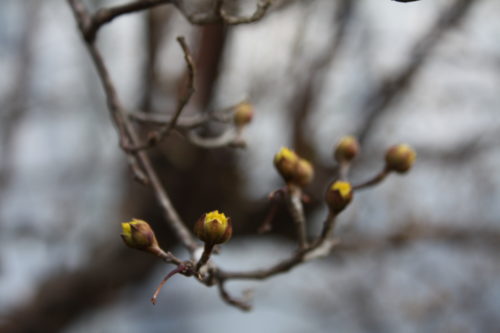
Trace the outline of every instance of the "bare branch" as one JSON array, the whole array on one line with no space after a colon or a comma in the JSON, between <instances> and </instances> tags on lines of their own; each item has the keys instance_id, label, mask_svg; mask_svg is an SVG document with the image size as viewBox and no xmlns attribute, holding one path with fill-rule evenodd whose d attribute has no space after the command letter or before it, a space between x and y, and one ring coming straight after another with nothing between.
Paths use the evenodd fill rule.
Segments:
<instances>
[{"instance_id":1,"label":"bare branch","mask_svg":"<svg viewBox=\"0 0 500 333\"><path fill-rule=\"evenodd\" d=\"M241 300L233 298L226 290L224 285L224 281L219 279L217 283L220 295L223 300L230 305L234 306L244 311L249 311L251 310L251 306L248 302L248 298L251 298L249 297L245 297L245 299Z\"/></svg>"},{"instance_id":2,"label":"bare branch","mask_svg":"<svg viewBox=\"0 0 500 333\"><path fill-rule=\"evenodd\" d=\"M251 16L247 17L239 17L233 16L229 14L224 10L223 6L220 6L219 13L225 24L232 25L247 24L255 22L263 18L271 4L273 0L259 0L256 10Z\"/></svg>"},{"instance_id":3,"label":"bare branch","mask_svg":"<svg viewBox=\"0 0 500 333\"><path fill-rule=\"evenodd\" d=\"M84 31L84 34L87 41L93 41L98 31L104 24L108 23L117 17L126 14L151 8L160 5L173 3L175 1L169 0L139 0L128 3L111 7L99 9L92 17L91 22Z\"/></svg>"},{"instance_id":4,"label":"bare branch","mask_svg":"<svg viewBox=\"0 0 500 333\"><path fill-rule=\"evenodd\" d=\"M244 148L246 145L245 141L242 139L240 134L235 130L231 128L225 131L220 135L216 137L207 137L209 138L199 136L195 131L191 131L186 134L186 138L188 139L190 143L202 148L210 149L229 146L236 148Z\"/></svg>"},{"instance_id":5,"label":"bare branch","mask_svg":"<svg viewBox=\"0 0 500 333\"><path fill-rule=\"evenodd\" d=\"M167 219L166 220L168 224L174 231L185 247L193 253L199 247L193 236L184 224L172 204L169 197L152 165L150 160L145 152L139 151L140 152L128 153L129 161L133 162L132 167L142 166L145 175L156 196L159 203ZM118 127L120 139L122 143L122 147L126 145L137 145L138 141L138 134L126 115L122 107L110 76L106 68L103 60L97 48L92 41L86 39L87 48L96 67L99 77L104 88L108 103L108 107L114 122ZM80 0L68 0L79 25L81 33L85 38L85 22L89 21L89 14Z\"/></svg>"},{"instance_id":6,"label":"bare branch","mask_svg":"<svg viewBox=\"0 0 500 333\"><path fill-rule=\"evenodd\" d=\"M191 116L183 116L178 118L176 126L177 128L188 129L199 127L205 124L209 121L213 121L223 123L230 123L233 119L236 107L244 101L216 111L209 110L207 111L199 111L198 114ZM169 126L173 119L174 116L162 113L153 113L142 111L132 111L127 114L133 120L142 123L163 126Z\"/></svg>"},{"instance_id":7,"label":"bare branch","mask_svg":"<svg viewBox=\"0 0 500 333\"><path fill-rule=\"evenodd\" d=\"M150 148L162 141L176 126L179 118L182 112L194 93L195 91L194 85L195 75L194 63L189 49L185 41L184 37L180 36L177 40L183 51L188 73L188 81L186 93L180 98L175 112L171 120L168 124L156 131L149 134L147 141L145 143L134 146L130 146L126 147L127 150L132 152Z\"/></svg>"},{"instance_id":8,"label":"bare branch","mask_svg":"<svg viewBox=\"0 0 500 333\"><path fill-rule=\"evenodd\" d=\"M87 21L83 23L82 30L85 40L91 42L95 39L98 32L102 26L110 22L119 16L148 9L158 6L168 4L175 5L178 9L186 18L191 24L202 25L222 22L228 25L246 24L255 22L263 18L271 4L273 0L260 0L254 13L248 17L237 17L230 15L223 10L223 0L217 0L216 10L213 12L189 14L178 6L178 1L174 0L138 0L123 4L99 9L93 16L89 16Z\"/></svg>"},{"instance_id":9,"label":"bare branch","mask_svg":"<svg viewBox=\"0 0 500 333\"><path fill-rule=\"evenodd\" d=\"M370 179L362 183L353 186L353 190L359 190L367 188L378 184L381 182L389 175L390 171L385 166L384 169L383 169L373 177Z\"/></svg>"},{"instance_id":10,"label":"bare branch","mask_svg":"<svg viewBox=\"0 0 500 333\"><path fill-rule=\"evenodd\" d=\"M302 201L302 190L298 186L289 185L285 194L285 198L288 209L292 217L295 227L300 249L303 250L307 248L308 244L306 228L306 221Z\"/></svg>"},{"instance_id":11,"label":"bare branch","mask_svg":"<svg viewBox=\"0 0 500 333\"><path fill-rule=\"evenodd\" d=\"M173 116L161 113L148 113L140 111L134 111L128 113L128 117L133 120L141 123L154 125L167 126L172 122ZM186 116L180 117L177 121L176 127L184 129L190 129L198 127L206 123L209 119L209 114L199 114L192 116Z\"/></svg>"}]
</instances>

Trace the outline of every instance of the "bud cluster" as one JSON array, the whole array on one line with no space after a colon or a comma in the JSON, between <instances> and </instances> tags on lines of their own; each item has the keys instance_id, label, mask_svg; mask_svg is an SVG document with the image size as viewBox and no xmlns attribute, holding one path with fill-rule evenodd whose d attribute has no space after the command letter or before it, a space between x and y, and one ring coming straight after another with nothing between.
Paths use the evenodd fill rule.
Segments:
<instances>
[{"instance_id":1,"label":"bud cluster","mask_svg":"<svg viewBox=\"0 0 500 333\"><path fill-rule=\"evenodd\" d=\"M304 186L310 183L314 176L314 170L312 164L308 161L300 157L292 150L283 146L274 158L274 164L277 170L284 179L286 183L293 184L300 186Z\"/></svg>"}]
</instances>

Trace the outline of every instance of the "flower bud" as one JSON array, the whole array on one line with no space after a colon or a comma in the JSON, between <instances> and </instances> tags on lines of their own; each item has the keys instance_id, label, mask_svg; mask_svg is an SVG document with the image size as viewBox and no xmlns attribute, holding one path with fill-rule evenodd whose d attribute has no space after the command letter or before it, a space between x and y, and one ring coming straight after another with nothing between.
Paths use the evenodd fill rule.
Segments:
<instances>
[{"instance_id":1,"label":"flower bud","mask_svg":"<svg viewBox=\"0 0 500 333\"><path fill-rule=\"evenodd\" d=\"M327 204L329 208L332 213L337 214L344 210L351 201L353 196L351 184L349 182L341 181L336 181L331 184L326 193L325 199Z\"/></svg>"},{"instance_id":2,"label":"flower bud","mask_svg":"<svg viewBox=\"0 0 500 333\"><path fill-rule=\"evenodd\" d=\"M386 163L386 168L391 171L394 171L400 173L405 173L411 168L415 161L416 157L416 152L408 145L404 144L400 144L390 147L388 150L385 157Z\"/></svg>"},{"instance_id":3,"label":"flower bud","mask_svg":"<svg viewBox=\"0 0 500 333\"><path fill-rule=\"evenodd\" d=\"M295 172L293 178L293 182L294 182L300 186L304 186L308 184L312 181L314 175L314 171L312 166L310 162L304 159L300 158L298 160L295 168Z\"/></svg>"},{"instance_id":4,"label":"flower bud","mask_svg":"<svg viewBox=\"0 0 500 333\"><path fill-rule=\"evenodd\" d=\"M282 147L279 152L275 155L274 160L274 164L277 170L286 182L290 181L294 178L296 167L298 163L299 159L298 155L293 151L285 147Z\"/></svg>"},{"instance_id":5,"label":"flower bud","mask_svg":"<svg viewBox=\"0 0 500 333\"><path fill-rule=\"evenodd\" d=\"M205 214L199 218L194 227L194 231L198 238L203 241L207 244L211 245L220 244L225 242L229 240L232 234L232 228L231 219L227 217L222 213L220 213L216 210Z\"/></svg>"},{"instance_id":6,"label":"flower bud","mask_svg":"<svg viewBox=\"0 0 500 333\"><path fill-rule=\"evenodd\" d=\"M241 127L246 125L251 122L254 113L252 104L251 104L247 102L241 102L235 106L235 110L234 117L233 119L236 126Z\"/></svg>"},{"instance_id":7,"label":"flower bud","mask_svg":"<svg viewBox=\"0 0 500 333\"><path fill-rule=\"evenodd\" d=\"M137 219L133 219L132 221L123 223L121 224L122 228L121 236L127 246L140 250L151 252L156 252L159 248L154 232L151 228L148 223L142 220Z\"/></svg>"},{"instance_id":8,"label":"flower bud","mask_svg":"<svg viewBox=\"0 0 500 333\"><path fill-rule=\"evenodd\" d=\"M356 138L352 136L345 136L340 139L337 145L334 152L334 156L335 160L339 163L345 162L349 162L356 157L359 152L359 144Z\"/></svg>"}]
</instances>

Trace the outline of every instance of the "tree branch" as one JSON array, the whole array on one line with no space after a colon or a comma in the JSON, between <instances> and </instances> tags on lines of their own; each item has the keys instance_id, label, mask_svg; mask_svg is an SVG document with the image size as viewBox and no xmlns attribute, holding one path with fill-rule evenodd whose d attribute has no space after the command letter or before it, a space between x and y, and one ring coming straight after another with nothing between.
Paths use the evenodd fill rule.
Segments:
<instances>
[{"instance_id":1,"label":"tree branch","mask_svg":"<svg viewBox=\"0 0 500 333\"><path fill-rule=\"evenodd\" d=\"M80 28L82 35L86 41L87 48L96 67L99 77L104 88L108 103L108 107L114 122L117 126L119 131L120 141L126 144L130 141L131 145L137 145L138 141L138 135L135 129L124 112L108 71L105 66L103 59L93 41L85 39L85 32L84 27L86 22L90 21L90 17L84 6L80 0L68 0ZM145 176L153 190L162 209L166 217L167 223L176 234L184 246L193 253L199 247L193 236L181 220L159 178L147 154L142 151L138 152L128 153L129 161L136 172L140 164L142 166Z\"/></svg>"}]
</instances>

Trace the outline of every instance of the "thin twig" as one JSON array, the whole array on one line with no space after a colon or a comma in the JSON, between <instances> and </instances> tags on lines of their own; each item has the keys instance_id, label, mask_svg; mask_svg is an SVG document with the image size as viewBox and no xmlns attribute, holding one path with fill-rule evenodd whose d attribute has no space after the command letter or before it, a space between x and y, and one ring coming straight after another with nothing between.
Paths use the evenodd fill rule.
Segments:
<instances>
[{"instance_id":1,"label":"thin twig","mask_svg":"<svg viewBox=\"0 0 500 333\"><path fill-rule=\"evenodd\" d=\"M186 62L188 73L188 86L186 94L179 100L176 112L173 117L168 127L166 128L165 135L168 135L172 129L174 129L180 116L186 105L189 101L195 91L195 69L194 64L191 53L185 41L184 37L180 36L176 38L183 51L185 62Z\"/></svg>"},{"instance_id":2,"label":"thin twig","mask_svg":"<svg viewBox=\"0 0 500 333\"><path fill-rule=\"evenodd\" d=\"M207 122L211 121L223 123L230 123L233 119L236 107L243 102L238 103L224 108L220 110L212 111L199 111L198 114L190 116L182 116L178 118L176 128L191 129L207 124ZM173 116L169 114L159 113L154 113L142 111L132 111L128 113L129 118L137 122L146 124L162 126L169 126L173 119Z\"/></svg>"},{"instance_id":3,"label":"thin twig","mask_svg":"<svg viewBox=\"0 0 500 333\"><path fill-rule=\"evenodd\" d=\"M179 11L183 14L190 23L198 25L213 24L211 23L223 22L228 25L246 24L255 22L263 18L271 4L273 0L261 0L257 5L256 11L250 16L246 17L237 17L227 14L222 7L223 1L218 0L217 5L214 12L190 14L186 13L178 4L177 0L138 0L123 4L99 9L93 16L89 16L82 32L86 41L90 42L94 41L98 32L102 26L110 22L119 16L148 9L161 5L172 4L176 6Z\"/></svg>"},{"instance_id":4,"label":"thin twig","mask_svg":"<svg viewBox=\"0 0 500 333\"><path fill-rule=\"evenodd\" d=\"M268 197L271 205L270 209L264 220L261 225L258 229L258 233L264 233L268 232L272 230L272 222L277 212L278 208L279 200L285 198L286 188L281 188L279 189L274 191L270 193Z\"/></svg>"},{"instance_id":5,"label":"thin twig","mask_svg":"<svg viewBox=\"0 0 500 333\"><path fill-rule=\"evenodd\" d=\"M230 305L234 306L244 311L249 311L251 310L251 306L246 299L244 300L240 300L233 297L229 294L225 288L224 283L224 281L219 279L217 282L217 284L221 298L227 303Z\"/></svg>"},{"instance_id":6,"label":"thin twig","mask_svg":"<svg viewBox=\"0 0 500 333\"><path fill-rule=\"evenodd\" d=\"M125 147L129 151L137 151L150 148L156 145L169 135L172 130L176 127L179 118L182 112L194 93L195 91L194 84L195 86L195 69L193 60L189 49L185 41L184 37L180 36L176 38L183 51L188 73L187 92L179 99L176 110L170 122L156 131L150 133L145 143L134 146Z\"/></svg>"},{"instance_id":7,"label":"thin twig","mask_svg":"<svg viewBox=\"0 0 500 333\"><path fill-rule=\"evenodd\" d=\"M336 215L330 212L329 213L325 222L324 222L322 231L319 238L317 242L321 243L325 241L326 239L330 237L333 232L335 225L336 219Z\"/></svg>"},{"instance_id":8,"label":"thin twig","mask_svg":"<svg viewBox=\"0 0 500 333\"><path fill-rule=\"evenodd\" d=\"M198 272L202 266L203 266L207 263L209 259L213 249L214 249L214 245L212 244L205 243L204 249L201 257L197 263L195 267L195 272Z\"/></svg>"},{"instance_id":9,"label":"thin twig","mask_svg":"<svg viewBox=\"0 0 500 333\"><path fill-rule=\"evenodd\" d=\"M215 137L200 137L196 131L191 131L186 134L186 137L190 143L202 148L210 149L229 146L236 148L243 148L247 145L241 138L238 134L239 133L232 128L229 128L220 135Z\"/></svg>"},{"instance_id":10,"label":"thin twig","mask_svg":"<svg viewBox=\"0 0 500 333\"><path fill-rule=\"evenodd\" d=\"M155 254L165 262L168 263L179 265L180 265L184 262L168 251L163 251L162 249L158 248L158 250Z\"/></svg>"},{"instance_id":11,"label":"thin twig","mask_svg":"<svg viewBox=\"0 0 500 333\"><path fill-rule=\"evenodd\" d=\"M339 180L346 181L347 181L348 176L351 165L350 161L341 161L338 166L338 176Z\"/></svg>"},{"instance_id":12,"label":"thin twig","mask_svg":"<svg viewBox=\"0 0 500 333\"><path fill-rule=\"evenodd\" d=\"M384 167L384 169L383 169L373 177L370 179L360 184L356 185L352 187L355 191L367 188L376 185L380 183L389 175L390 172L391 171Z\"/></svg>"},{"instance_id":13,"label":"thin twig","mask_svg":"<svg viewBox=\"0 0 500 333\"><path fill-rule=\"evenodd\" d=\"M142 151L134 153L129 153L129 162L133 162L132 166L137 166L142 165L145 175L156 196L159 203L166 217L167 223L176 234L183 245L193 253L199 247L193 236L181 220L159 178L147 154ZM135 129L124 112L108 71L105 66L102 58L97 48L92 41L86 40L87 48L96 67L107 98L109 111L112 115L113 121L117 124L121 141L129 139L133 146L138 143L138 135ZM75 15L81 32L84 38L85 30L85 24L90 20L90 16L83 4L80 0L67 0Z\"/></svg>"},{"instance_id":14,"label":"thin twig","mask_svg":"<svg viewBox=\"0 0 500 333\"><path fill-rule=\"evenodd\" d=\"M146 124L164 126L168 125L172 120L173 116L171 115L160 113L150 113L139 111L133 111L128 113L129 118L137 122ZM176 127L184 129L190 129L198 127L206 123L209 118L208 114L198 114L200 115L188 116L183 116L178 119Z\"/></svg>"},{"instance_id":15,"label":"thin twig","mask_svg":"<svg viewBox=\"0 0 500 333\"><path fill-rule=\"evenodd\" d=\"M289 185L286 194L285 198L289 212L291 213L292 219L294 223L299 244L299 249L303 250L308 247L307 235L306 228L306 221L302 201L302 190L298 187L293 185Z\"/></svg>"},{"instance_id":16,"label":"thin twig","mask_svg":"<svg viewBox=\"0 0 500 333\"><path fill-rule=\"evenodd\" d=\"M169 0L140 0L138 1L133 1L125 4L99 9L93 16L91 21L92 23L84 32L87 41L93 41L96 35L99 30L104 24L108 23L117 17L126 14L151 8L160 5L173 3L175 1Z\"/></svg>"},{"instance_id":17,"label":"thin twig","mask_svg":"<svg viewBox=\"0 0 500 333\"><path fill-rule=\"evenodd\" d=\"M124 113L123 108L120 102L115 88L111 80L109 72L105 65L101 55L93 43L87 41L86 43L87 49L90 54L95 66L104 89L109 110L114 123L118 127L120 146L122 147L126 147L130 138L126 132L125 125L126 120L123 115ZM84 5L78 0L68 0L68 1L72 8L83 36L85 27L91 19ZM149 182L149 179L141 167L139 161L130 153L127 154L127 159L135 178L145 184Z\"/></svg>"},{"instance_id":18,"label":"thin twig","mask_svg":"<svg viewBox=\"0 0 500 333\"><path fill-rule=\"evenodd\" d=\"M186 267L184 265L180 264L180 265L166 275L160 283L154 293L151 299L152 305L156 305L158 297L159 294L163 286L172 276L185 270Z\"/></svg>"}]
</instances>

